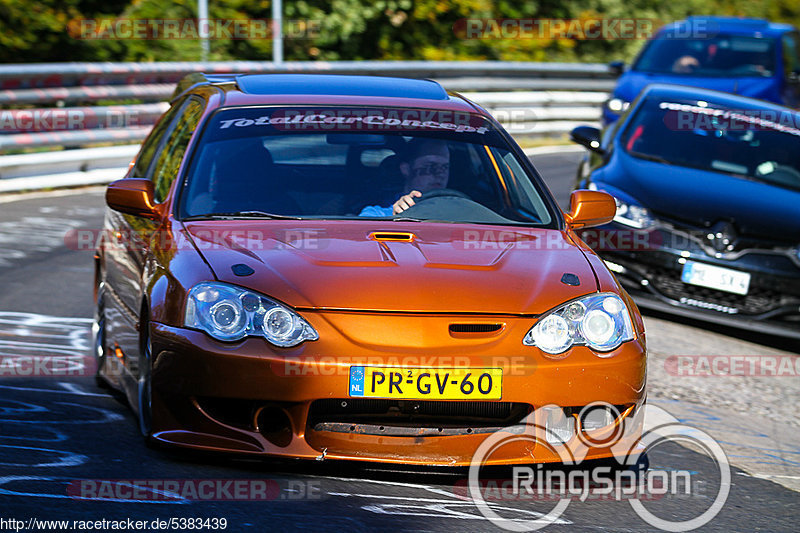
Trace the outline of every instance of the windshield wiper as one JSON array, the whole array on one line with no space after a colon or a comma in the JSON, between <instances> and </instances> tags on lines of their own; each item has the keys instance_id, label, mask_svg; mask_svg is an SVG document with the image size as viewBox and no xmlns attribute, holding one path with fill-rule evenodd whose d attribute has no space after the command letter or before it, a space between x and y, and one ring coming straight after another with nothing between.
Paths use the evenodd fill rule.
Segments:
<instances>
[{"instance_id":1,"label":"windshield wiper","mask_svg":"<svg viewBox=\"0 0 800 533\"><path fill-rule=\"evenodd\" d=\"M398 222L419 222L430 221L432 220L409 217L395 216L390 220Z\"/></svg>"},{"instance_id":2,"label":"windshield wiper","mask_svg":"<svg viewBox=\"0 0 800 533\"><path fill-rule=\"evenodd\" d=\"M247 211L220 213L215 213L191 216L183 219L184 221L222 219L226 220L246 218L271 219L284 220L301 220L303 217L274 214L256 210L249 210Z\"/></svg>"},{"instance_id":3,"label":"windshield wiper","mask_svg":"<svg viewBox=\"0 0 800 533\"><path fill-rule=\"evenodd\" d=\"M673 165L674 163L660 156L642 153L633 151L629 151L628 153L633 156L637 158L643 159L649 161L663 163L661 164Z\"/></svg>"}]
</instances>

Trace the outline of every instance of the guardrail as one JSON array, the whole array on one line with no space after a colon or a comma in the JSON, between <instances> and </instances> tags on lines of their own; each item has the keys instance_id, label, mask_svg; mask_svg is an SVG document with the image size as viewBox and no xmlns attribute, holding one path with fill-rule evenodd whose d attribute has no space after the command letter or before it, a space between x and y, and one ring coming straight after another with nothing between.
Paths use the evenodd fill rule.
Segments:
<instances>
[{"instance_id":1,"label":"guardrail","mask_svg":"<svg viewBox=\"0 0 800 533\"><path fill-rule=\"evenodd\" d=\"M55 63L0 65L0 90L4 89L129 84L176 82L185 75L192 72L220 73L267 73L290 72L379 75L409 77L445 78L498 76L505 77L573 79L612 79L606 64L547 63L483 61L394 61L284 62L279 64L255 61L229 61L224 62L92 63Z\"/></svg>"},{"instance_id":2,"label":"guardrail","mask_svg":"<svg viewBox=\"0 0 800 533\"><path fill-rule=\"evenodd\" d=\"M121 151L84 148L100 144L140 142L164 110L177 82L191 72L222 73L314 73L379 75L434 79L485 107L515 136L561 135L579 124L599 122L601 104L615 82L606 65L586 64L507 62L388 61L288 62L277 65L271 62L233 61L227 62L92 63L61 63L0 65L0 153L29 149L68 148L51 154L0 155L0 192L10 189L10 179L24 186L22 178L52 172L68 173L73 177L105 168L118 168L123 158L128 162L135 153L135 145L120 147Z\"/></svg>"}]
</instances>

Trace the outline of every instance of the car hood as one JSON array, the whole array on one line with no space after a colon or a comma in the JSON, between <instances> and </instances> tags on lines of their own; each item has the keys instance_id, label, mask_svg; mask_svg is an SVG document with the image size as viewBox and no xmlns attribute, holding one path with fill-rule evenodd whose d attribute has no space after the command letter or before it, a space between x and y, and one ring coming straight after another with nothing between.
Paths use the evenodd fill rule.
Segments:
<instances>
[{"instance_id":1,"label":"car hood","mask_svg":"<svg viewBox=\"0 0 800 533\"><path fill-rule=\"evenodd\" d=\"M655 83L674 84L714 90L780 103L779 89L774 78L758 77L725 78L717 77L698 77L683 75L655 74L632 71L628 71L619 79L613 95L625 101L632 101L647 85Z\"/></svg>"},{"instance_id":2,"label":"car hood","mask_svg":"<svg viewBox=\"0 0 800 533\"><path fill-rule=\"evenodd\" d=\"M565 232L545 229L515 229L459 224L411 223L367 224L361 221L259 221L226 220L186 222L184 226L195 245L220 281L248 287L298 308L326 308L383 311L501 314L540 314L568 300L597 290L597 282L588 260ZM577 287L560 281L566 272L576 274L581 282ZM411 242L380 240L406 238L413 235ZM239 275L231 267L240 264Z\"/></svg>"},{"instance_id":3,"label":"car hood","mask_svg":"<svg viewBox=\"0 0 800 533\"><path fill-rule=\"evenodd\" d=\"M701 226L711 225L720 221L733 221L739 231L744 234L778 240L783 237L796 241L800 231L800 192L764 183L716 172L662 164L632 157L619 149L615 158L616 166L603 173L602 181L630 195L643 206L658 214L671 218L676 218Z\"/></svg>"}]
</instances>

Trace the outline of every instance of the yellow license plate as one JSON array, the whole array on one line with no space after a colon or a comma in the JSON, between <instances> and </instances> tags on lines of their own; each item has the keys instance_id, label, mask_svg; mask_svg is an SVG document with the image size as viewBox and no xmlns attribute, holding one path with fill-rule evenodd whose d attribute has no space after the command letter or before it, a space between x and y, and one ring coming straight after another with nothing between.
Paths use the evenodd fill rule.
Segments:
<instances>
[{"instance_id":1,"label":"yellow license plate","mask_svg":"<svg viewBox=\"0 0 800 533\"><path fill-rule=\"evenodd\" d=\"M502 398L502 368L440 368L432 369L362 366L351 366L350 370L349 385L349 393L351 397L386 398L432 400L498 400Z\"/></svg>"}]
</instances>

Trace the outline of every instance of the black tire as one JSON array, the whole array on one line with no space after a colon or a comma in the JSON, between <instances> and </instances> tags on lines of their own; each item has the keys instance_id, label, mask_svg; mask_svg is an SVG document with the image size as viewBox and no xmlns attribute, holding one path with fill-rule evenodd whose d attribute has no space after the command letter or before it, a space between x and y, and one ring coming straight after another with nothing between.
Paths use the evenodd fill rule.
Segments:
<instances>
[{"instance_id":1,"label":"black tire","mask_svg":"<svg viewBox=\"0 0 800 533\"><path fill-rule=\"evenodd\" d=\"M98 290L97 302L95 312L93 330L94 335L93 342L93 347L96 366L96 370L94 378L97 386L107 390L111 388L109 384L102 375L102 372L105 368L107 358L106 339L106 320L104 312L104 296L102 288Z\"/></svg>"},{"instance_id":2,"label":"black tire","mask_svg":"<svg viewBox=\"0 0 800 533\"><path fill-rule=\"evenodd\" d=\"M152 347L149 332L149 323L145 320L146 316L142 314L141 339L141 345L139 365L138 392L137 396L138 400L138 416L139 430L146 444L152 446Z\"/></svg>"}]
</instances>

